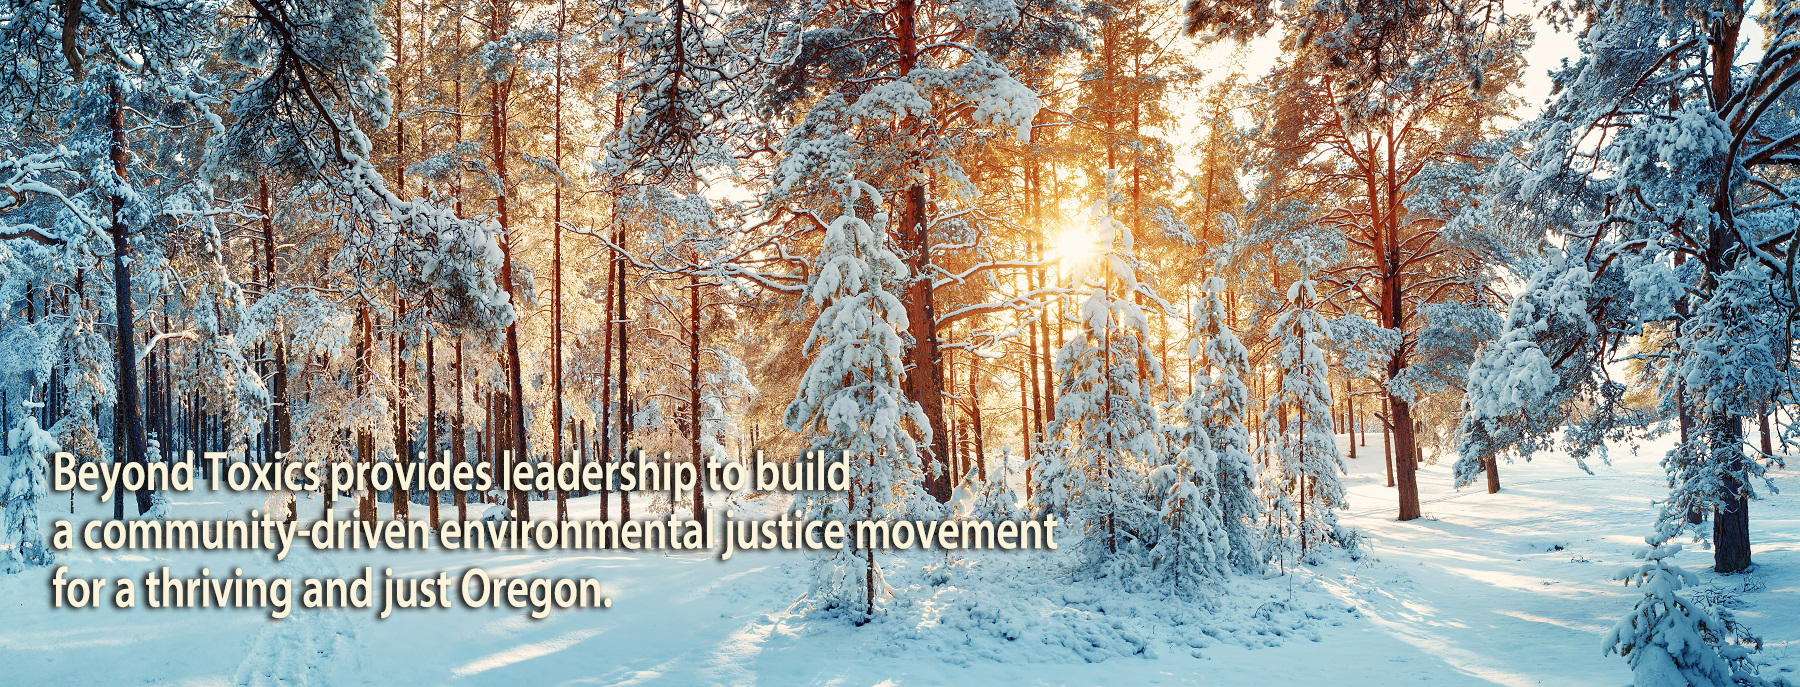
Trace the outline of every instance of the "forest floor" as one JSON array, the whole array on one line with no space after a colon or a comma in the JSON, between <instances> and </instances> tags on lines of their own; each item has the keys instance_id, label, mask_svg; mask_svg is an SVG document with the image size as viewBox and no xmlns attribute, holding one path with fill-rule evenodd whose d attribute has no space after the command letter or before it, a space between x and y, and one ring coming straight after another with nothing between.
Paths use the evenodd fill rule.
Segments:
<instances>
[{"instance_id":1,"label":"forest floor","mask_svg":"<svg viewBox=\"0 0 1800 687\"><path fill-rule=\"evenodd\" d=\"M292 685L1326 685L1623 685L1630 679L1622 659L1602 655L1602 635L1627 609L1635 591L1613 580L1653 521L1652 501L1665 491L1657 444L1634 456L1621 448L1591 476L1559 456L1501 466L1506 488L1499 494L1453 489L1445 462L1421 467L1425 518L1397 523L1391 489L1384 487L1378 435L1349 464L1350 505L1341 522L1361 532L1366 555L1303 568L1294 575L1236 582L1210 604L1175 604L1155 595L1100 591L1104 585L1064 583L1052 554L1027 552L970 558L935 586L929 559L892 558L889 577L901 594L885 618L862 628L806 614L797 602L808 568L803 554L778 552L743 554L723 563L710 554L471 554L438 550L371 554L297 552L279 566L262 553L66 553L57 561L79 577L137 577L162 566L187 577L206 565L219 578L241 565L246 576L349 576L372 564L406 577L478 566L498 577L595 577L616 602L607 610L560 611L538 621L511 609L412 610L378 621L373 610L302 612L277 624L255 610L56 610L48 607L48 570L0 579L0 685L224 685L261 676L287 676ZM1710 573L1710 554L1697 546L1676 558L1765 639L1765 673L1800 681L1800 503L1793 469L1775 473L1783 494L1765 493L1752 507L1753 573L1723 577ZM197 493L175 499L173 518L227 518L261 506L260 496ZM76 505L79 517L109 515L110 509L83 497ZM576 517L599 512L593 498L573 502ZM45 522L63 517L54 498Z\"/></svg>"}]
</instances>

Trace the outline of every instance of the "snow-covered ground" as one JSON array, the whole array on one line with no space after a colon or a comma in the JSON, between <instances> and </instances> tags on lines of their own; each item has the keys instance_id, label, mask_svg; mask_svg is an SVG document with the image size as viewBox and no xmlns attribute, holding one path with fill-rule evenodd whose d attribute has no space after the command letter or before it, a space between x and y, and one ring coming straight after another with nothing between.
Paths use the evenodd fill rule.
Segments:
<instances>
[{"instance_id":1,"label":"snow-covered ground","mask_svg":"<svg viewBox=\"0 0 1800 687\"><path fill-rule=\"evenodd\" d=\"M498 576L595 577L616 602L607 610L561 611L539 621L511 609L408 610L378 621L372 611L301 613L279 624L254 610L51 610L46 570L0 579L0 685L222 685L264 674L305 675L327 685L1392 685L1623 685L1630 680L1623 660L1601 654L1601 634L1626 610L1635 591L1611 579L1649 529L1654 499L1665 490L1655 445L1636 457L1620 451L1591 477L1560 457L1502 466L1504 491L1452 490L1446 464L1426 465L1421 472L1426 517L1406 524L1393 521L1392 491L1383 486L1378 436L1350 464L1350 506L1342 522L1363 532L1367 554L1282 577L1238 582L1209 608L1176 608L1148 597L1106 594L1059 581L1053 553L1010 553L962 561L941 586L926 583L928 557L892 560L894 584L908 586L885 618L862 628L805 615L796 603L808 561L799 553L742 554L725 563L703 554L496 555L429 551L356 555L298 552L278 566L262 554L68 553L57 562L81 577L135 577L164 564L183 576L208 566L216 577L240 565L247 576L338 576L373 564L407 576L478 566ZM1766 494L1751 507L1757 571L1727 578L1708 573L1710 554L1696 547L1676 559L1710 586L1737 597L1736 615L1764 637L1769 670L1794 680L1800 673L1800 510L1791 494ZM227 518L260 505L259 497L197 495L175 501L174 518ZM1777 486L1800 490L1800 478L1777 472ZM86 516L110 511L83 498L76 506ZM598 513L596 501L577 500L574 513Z\"/></svg>"}]
</instances>

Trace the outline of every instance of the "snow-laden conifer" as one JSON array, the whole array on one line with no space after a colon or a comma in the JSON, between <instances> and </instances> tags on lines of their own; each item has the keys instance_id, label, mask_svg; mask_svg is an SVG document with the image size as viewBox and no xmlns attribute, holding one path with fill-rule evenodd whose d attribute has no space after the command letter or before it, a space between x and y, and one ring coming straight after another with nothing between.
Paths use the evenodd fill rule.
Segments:
<instances>
[{"instance_id":1,"label":"snow-laden conifer","mask_svg":"<svg viewBox=\"0 0 1800 687\"><path fill-rule=\"evenodd\" d=\"M1096 239L1098 255L1073 267L1073 283L1083 294L1072 338L1057 352L1055 413L1037 457L1038 508L1066 515L1084 536L1078 548L1089 562L1111 561L1123 567L1120 553L1141 554L1150 542L1144 538L1158 519L1155 509L1145 504L1146 476L1166 461L1166 444L1150 386L1161 379L1162 371L1156 355L1145 342L1148 326L1145 311L1133 294L1141 294L1146 301L1162 302L1137 275L1139 266L1129 228L1115 218L1113 184L1109 182L1108 193L1085 210L1084 218ZM1109 567L1089 567L1093 573L1106 575Z\"/></svg>"},{"instance_id":2,"label":"snow-laden conifer","mask_svg":"<svg viewBox=\"0 0 1800 687\"><path fill-rule=\"evenodd\" d=\"M47 458L62 449L50 433L41 428L33 411L43 406L38 403L26 402L13 427L7 434L6 451L0 459L0 574L18 573L27 568L48 565L54 558L46 545L39 519L40 504L47 492Z\"/></svg>"},{"instance_id":3,"label":"snow-laden conifer","mask_svg":"<svg viewBox=\"0 0 1800 687\"><path fill-rule=\"evenodd\" d=\"M1270 556L1280 562L1313 560L1323 547L1341 542L1335 512L1346 504L1340 475L1345 468L1335 442L1331 419L1332 395L1323 345L1330 332L1317 309L1319 304L1314 277L1322 261L1310 255L1303 258L1300 278L1288 286L1287 305L1270 329L1270 336L1279 342L1279 382L1265 413L1264 423L1278 429L1274 440L1262 447L1264 464L1260 486L1267 509L1266 527Z\"/></svg>"},{"instance_id":4,"label":"snow-laden conifer","mask_svg":"<svg viewBox=\"0 0 1800 687\"><path fill-rule=\"evenodd\" d=\"M1201 362L1194 385L1195 391L1181 408L1187 425L1203 430L1214 457L1218 510L1228 548L1230 566L1241 574L1261 571L1264 560L1263 543L1256 529L1263 516L1263 506L1255 491L1256 470L1250 452L1250 436L1244 421L1249 409L1250 393L1243 377L1249 368L1249 353L1230 326L1224 297L1226 286L1224 280L1213 276L1204 283L1205 295L1195 309L1195 327L1186 352Z\"/></svg>"},{"instance_id":5,"label":"snow-laden conifer","mask_svg":"<svg viewBox=\"0 0 1800 687\"><path fill-rule=\"evenodd\" d=\"M884 213L865 221L858 214L859 204L879 205L879 193L865 184L850 179L842 190L843 209L827 228L816 272L807 290L807 298L821 309L803 347L813 360L803 375L795 399L785 410L784 421L789 430L811 434L811 446L849 464L849 492L809 492L799 504L809 518L847 522L930 516L940 508L922 491L918 444L908 427L927 427L921 409L900 390L904 371L902 351L907 320L903 306L894 293L908 273L889 245ZM854 542L815 557L810 595L823 609L841 611L864 623L872 616L885 585L873 549L856 547Z\"/></svg>"}]
</instances>

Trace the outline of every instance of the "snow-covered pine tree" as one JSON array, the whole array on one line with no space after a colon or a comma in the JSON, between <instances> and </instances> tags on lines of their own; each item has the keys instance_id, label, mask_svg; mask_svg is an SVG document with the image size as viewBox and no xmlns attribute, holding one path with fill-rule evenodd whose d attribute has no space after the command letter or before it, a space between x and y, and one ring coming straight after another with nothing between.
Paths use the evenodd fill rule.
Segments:
<instances>
[{"instance_id":1,"label":"snow-covered pine tree","mask_svg":"<svg viewBox=\"0 0 1800 687\"><path fill-rule=\"evenodd\" d=\"M1332 395L1323 345L1330 332L1317 309L1319 303L1314 278L1323 263L1301 246L1300 277L1288 287L1288 305L1271 327L1270 336L1280 342L1278 365L1280 381L1264 415L1266 425L1280 428L1273 441L1263 446L1264 462L1260 485L1266 505L1269 554L1278 561L1313 562L1323 547L1343 541L1337 528L1336 510L1346 505L1340 475L1345 466L1336 446L1331 419Z\"/></svg>"},{"instance_id":2,"label":"snow-covered pine tree","mask_svg":"<svg viewBox=\"0 0 1800 687\"><path fill-rule=\"evenodd\" d=\"M1255 491L1256 471L1250 452L1250 435L1244 421L1250 406L1249 388L1242 379L1249 367L1249 353L1229 324L1225 280L1212 276L1204 282L1205 295L1194 309L1195 323L1186 354L1199 361L1193 393L1182 407L1182 416L1189 426L1204 430L1216 464L1217 511L1222 522L1231 568L1240 573L1257 573L1264 565L1263 543L1256 528L1263 516L1263 505Z\"/></svg>"},{"instance_id":3,"label":"snow-covered pine tree","mask_svg":"<svg viewBox=\"0 0 1800 687\"><path fill-rule=\"evenodd\" d=\"M733 417L727 407L730 402L741 402L755 395L757 391L743 362L723 347L715 346L706 349L706 353L717 359L718 371L707 373L701 394L701 438L703 455L709 460L722 462L728 459L724 443L733 425Z\"/></svg>"},{"instance_id":4,"label":"snow-covered pine tree","mask_svg":"<svg viewBox=\"0 0 1800 687\"><path fill-rule=\"evenodd\" d=\"M1016 471L1012 465L1012 455L1009 447L1003 447L1001 462L990 479L980 485L981 490L968 514L971 518L991 522L1020 519L1022 513L1019 497L1014 485L1017 480Z\"/></svg>"},{"instance_id":5,"label":"snow-covered pine tree","mask_svg":"<svg viewBox=\"0 0 1800 687\"><path fill-rule=\"evenodd\" d=\"M1148 482L1159 520L1145 535L1154 541L1151 560L1177 594L1194 595L1210 589L1209 584L1226 576L1230 569L1230 544L1221 507L1223 501L1219 487L1219 461L1204 427L1193 422L1192 415L1200 412L1184 403L1183 416L1190 416L1188 427L1172 430L1171 462L1157 468L1149 475Z\"/></svg>"},{"instance_id":6,"label":"snow-covered pine tree","mask_svg":"<svg viewBox=\"0 0 1800 687\"><path fill-rule=\"evenodd\" d=\"M32 411L42 407L40 403L24 402L24 409L7 435L7 452L0 455L0 574L16 574L27 568L48 565L55 558L46 546L39 520L39 506L47 491L47 457L62 449L50 433L42 429Z\"/></svg>"},{"instance_id":7,"label":"snow-covered pine tree","mask_svg":"<svg viewBox=\"0 0 1800 687\"><path fill-rule=\"evenodd\" d=\"M1148 284L1138 280L1132 233L1114 214L1117 174L1111 174L1106 194L1087 208L1084 218L1096 240L1097 255L1072 267L1072 281L1088 296L1082 301L1073 337L1056 353L1057 394L1054 420L1047 425L1036 462L1038 509L1065 514L1084 535L1079 547L1084 560L1134 567L1121 552L1142 553L1149 543L1141 537L1155 525L1155 510L1143 501L1148 473L1168 460L1160 420L1150 388L1163 374L1158 358L1145 342L1148 325L1144 310L1132 295L1162 303ZM1099 575L1109 575L1110 566L1091 566L1085 569Z\"/></svg>"},{"instance_id":8,"label":"snow-covered pine tree","mask_svg":"<svg viewBox=\"0 0 1800 687\"><path fill-rule=\"evenodd\" d=\"M1382 366L1381 389L1396 454L1413 455L1416 450L1414 398L1397 380L1411 364L1423 304L1463 297L1461 291L1444 288L1444 281L1463 278L1490 257L1445 232L1444 202L1422 203L1426 170L1443 161L1472 157L1493 123L1514 109L1510 89L1520 71L1527 22L1518 21L1492 0L1453 0L1434 4L1284 3L1254 10L1267 21L1284 24L1283 59L1255 87L1263 99L1253 166L1261 171L1252 225L1258 235L1282 241L1281 223L1311 224L1342 240L1341 259L1321 276L1338 312L1362 312L1403 339ZM1235 32L1245 13L1215 11L1233 0L1198 0L1190 5L1190 30ZM1395 492L1402 521L1419 517L1419 494L1415 462L1397 461Z\"/></svg>"},{"instance_id":9,"label":"snow-covered pine tree","mask_svg":"<svg viewBox=\"0 0 1800 687\"><path fill-rule=\"evenodd\" d=\"M807 297L821 309L803 348L813 356L794 400L784 411L784 424L792 431L812 434L812 447L849 462L850 492L808 492L798 504L810 518L848 522L931 516L942 509L922 490L918 443L906 427L928 427L920 408L902 393L905 309L893 292L907 280L907 269L890 246L883 213L866 222L858 216L859 207L880 206L880 194L867 184L848 178L841 189L842 213L827 226L816 273L807 289ZM810 595L822 609L851 615L859 625L874 617L879 591L885 587L873 548L844 547L815 557Z\"/></svg>"},{"instance_id":10,"label":"snow-covered pine tree","mask_svg":"<svg viewBox=\"0 0 1800 687\"><path fill-rule=\"evenodd\" d=\"M1564 434L1577 455L1621 437L1675 429L1688 435L1666 461L1673 487L1662 527L1690 528L1711 519L1715 570L1734 573L1750 567L1749 508L1760 480L1758 459L1744 450L1742 422L1761 415L1796 385L1789 357L1796 274L1778 255L1792 254L1794 209L1788 159L1800 146L1800 128L1785 106L1800 78L1786 38L1754 39L1753 26L1779 26L1791 36L1800 8L1783 4L1725 9L1707 4L1576 3L1558 11L1563 21L1584 27L1581 58L1553 74L1560 94L1518 132L1513 154L1496 160L1470 221L1494 224L1513 237L1518 273L1533 275L1509 313L1506 330L1470 371L1471 418L1483 424L1465 433L1465 460L1479 460L1483 451L1539 449L1551 434ZM1624 386L1607 376L1607 366L1628 356L1654 361L1658 403L1649 417L1623 404ZM1620 133L1599 139L1585 135L1601 129Z\"/></svg>"},{"instance_id":11,"label":"snow-covered pine tree","mask_svg":"<svg viewBox=\"0 0 1800 687\"><path fill-rule=\"evenodd\" d=\"M1728 687L1734 685L1765 686L1771 683L1757 676L1747 648L1731 642L1726 623L1711 611L1680 594L1680 590L1698 583L1698 577L1669 560L1683 549L1681 544L1668 542L1672 535L1659 532L1645 537L1646 545L1633 553L1642 563L1622 568L1614 577L1636 586L1642 593L1631 610L1610 629L1603 640L1606 654L1618 654L1630 664L1635 687L1659 687L1677 685Z\"/></svg>"},{"instance_id":12,"label":"snow-covered pine tree","mask_svg":"<svg viewBox=\"0 0 1800 687\"><path fill-rule=\"evenodd\" d=\"M771 181L773 196L806 186L805 177L852 173L884 191L892 202L890 231L912 279L899 293L909 315L906 393L924 412L931 429L924 432L927 488L941 503L949 499L953 480L941 350L951 322L978 312L1010 309L1009 305L953 303L946 294L969 279L942 279L945 272L984 279L1012 268L993 251L994 243L977 216L999 216L1011 211L989 205L1003 195L984 191L968 151L1001 146L1005 137L1027 141L1042 101L1014 70L1022 64L1043 67L1052 56L1078 48L1083 32L1080 6L1055 0L995 3L984 0L901 0L872 4L847 0L796 2L757 0L748 6L774 20L766 34L776 51L762 59L761 107L778 117L794 116L783 145L781 168ZM963 256L973 258L974 268L957 266Z\"/></svg>"}]
</instances>

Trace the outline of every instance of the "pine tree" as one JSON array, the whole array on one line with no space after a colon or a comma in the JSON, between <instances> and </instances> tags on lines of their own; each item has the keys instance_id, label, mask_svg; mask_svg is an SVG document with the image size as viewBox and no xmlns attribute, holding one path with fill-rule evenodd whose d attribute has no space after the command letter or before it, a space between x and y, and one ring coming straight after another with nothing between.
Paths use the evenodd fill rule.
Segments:
<instances>
[{"instance_id":1,"label":"pine tree","mask_svg":"<svg viewBox=\"0 0 1800 687\"><path fill-rule=\"evenodd\" d=\"M1446 231L1448 217L1439 204L1421 202L1424 176L1443 160L1472 157L1514 103L1508 92L1521 70L1525 29L1488 0L1462 0L1436 5L1409 2L1375 8L1335 4L1268 7L1263 22L1284 22L1294 29L1281 37L1285 58L1258 84L1260 145L1255 160L1263 178L1256 208L1267 219L1251 229L1266 250L1285 239L1283 226L1316 225L1343 237L1345 257L1315 277L1328 285L1339 312L1368 312L1381 328L1395 331L1400 340L1383 362L1382 383L1397 454L1411 457L1419 451L1412 405L1422 401L1404 381L1423 319L1419 308L1455 294L1444 283L1467 279L1470 265L1482 265L1490 258ZM1420 516L1416 462L1396 461L1398 518L1407 521ZM1236 31L1245 17L1233 12L1215 13L1223 3L1195 0L1190 5L1190 29Z\"/></svg>"},{"instance_id":2,"label":"pine tree","mask_svg":"<svg viewBox=\"0 0 1800 687\"><path fill-rule=\"evenodd\" d=\"M1271 336L1279 340L1279 385L1270 399L1264 422L1281 428L1275 440L1263 447L1262 495L1267 504L1267 527L1270 555L1279 561L1314 561L1326 545L1346 543L1337 526L1336 511L1346 505L1340 475L1345 467L1336 446L1331 420L1331 391L1323 345L1330 331L1317 310L1319 302L1313 277L1323 262L1315 256L1303 255L1301 277L1288 287L1288 307L1271 326Z\"/></svg>"},{"instance_id":3,"label":"pine tree","mask_svg":"<svg viewBox=\"0 0 1800 687\"><path fill-rule=\"evenodd\" d=\"M1181 432L1180 443L1170 448L1174 456L1171 462L1153 471L1148 479L1162 525L1150 531L1156 545L1153 551L1154 566L1169 580L1172 589L1181 594L1195 594L1210 588L1209 583L1224 577L1230 570L1231 549L1225 521L1220 506L1224 503L1218 481L1220 462L1203 427L1191 426Z\"/></svg>"},{"instance_id":4,"label":"pine tree","mask_svg":"<svg viewBox=\"0 0 1800 687\"><path fill-rule=\"evenodd\" d=\"M989 259L990 240L959 248L949 237L965 232L983 212L972 151L1008 136L1028 141L1041 102L1037 93L1020 81L1011 66L1073 48L1080 35L1070 4L1034 1L1016 5L957 0L894 0L877 6L834 0L815 3L766 3L781 30L775 54L764 59L763 104L778 116L795 120L786 132L779 167L768 183L775 195L788 195L807 185L807 178L850 170L887 194L896 251L905 260L912 280L900 293L908 311L906 395L922 408L929 427L915 430L926 442L923 470L929 492L941 502L949 500L952 485L950 437L943 404L953 391L946 387L943 368L944 330L954 317L1009 308L956 308L938 301L940 289L990 271L1018 268L1018 264ZM973 255L980 263L968 270L952 270L943 255ZM938 277L947 271L962 277L946 281ZM804 225L825 224L809 217Z\"/></svg>"},{"instance_id":5,"label":"pine tree","mask_svg":"<svg viewBox=\"0 0 1800 687\"><path fill-rule=\"evenodd\" d=\"M1054 420L1048 425L1036 461L1038 509L1065 514L1084 532L1080 550L1086 560L1128 566L1129 554L1144 552L1146 544L1137 534L1151 529L1142 499L1149 471L1166 462L1164 432L1149 388L1161 379L1162 369L1145 341L1149 323L1133 295L1161 303L1152 290L1138 279L1131 230L1112 213L1121 200L1114 177L1108 193L1088 207L1085 218L1095 237L1097 256L1074 266L1074 283L1087 294L1080 306L1076 335L1058 351L1056 360L1057 394ZM1103 565L1091 571L1104 576L1109 571Z\"/></svg>"},{"instance_id":6,"label":"pine tree","mask_svg":"<svg viewBox=\"0 0 1800 687\"><path fill-rule=\"evenodd\" d=\"M1615 577L1637 587L1642 593L1629 612L1611 628L1604 639L1606 654L1617 654L1629 662L1636 687L1659 687L1665 685L1769 685L1755 675L1746 649L1730 642L1726 624L1719 616L1680 594L1681 589L1696 585L1698 577L1668 560L1683 549L1681 543L1669 543L1670 535L1659 533L1645 537L1646 545L1633 553L1642 563L1622 569Z\"/></svg>"},{"instance_id":7,"label":"pine tree","mask_svg":"<svg viewBox=\"0 0 1800 687\"><path fill-rule=\"evenodd\" d=\"M8 431L6 444L8 451L0 462L0 574L14 574L28 568L49 565L55 557L46 546L38 512L47 491L47 457L62 450L55 438L39 426L37 417L30 411L43 407L41 403L25 402L22 406L27 410L20 414L13 428Z\"/></svg>"},{"instance_id":8,"label":"pine tree","mask_svg":"<svg viewBox=\"0 0 1800 687\"><path fill-rule=\"evenodd\" d=\"M1748 512L1764 462L1745 452L1742 423L1794 388L1790 347L1795 272L1775 255L1792 254L1786 160L1800 144L1783 103L1800 79L1782 40L1756 45L1745 39L1749 23L1786 26L1800 16L1788 5L1687 15L1645 5L1578 4L1561 10L1562 19L1587 26L1581 58L1554 74L1559 95L1512 139L1519 154L1498 159L1484 179L1483 202L1468 212L1468 223L1501 226L1519 273L1533 275L1509 313L1504 332L1472 368L1463 457L1470 464L1498 451L1529 452L1547 447L1556 434L1578 459L1603 449L1608 440L1674 429L1682 439L1665 460L1672 487L1661 522L1664 530L1696 527L1711 519L1715 571L1733 573L1751 566ZM1626 386L1606 374L1608 365L1630 357L1644 358L1658 400L1649 414L1624 403ZM1619 131L1603 141L1586 139L1584 131Z\"/></svg>"},{"instance_id":9,"label":"pine tree","mask_svg":"<svg viewBox=\"0 0 1800 687\"><path fill-rule=\"evenodd\" d=\"M873 188L852 179L842 185L843 210L827 229L818 262L820 269L808 286L807 298L821 309L803 348L814 356L802 379L796 398L785 410L784 422L791 431L810 433L813 447L849 463L851 486L849 493L812 492L799 504L809 518L850 522L924 516L938 510L923 490L918 459L920 447L905 425L927 428L918 405L908 400L901 389L904 372L902 332L906 331L906 311L894 293L907 279L907 269L890 246L884 213L867 222L857 215L859 206L878 204L880 196ZM815 557L810 595L822 608L848 614L861 624L874 617L884 579L873 549L848 546Z\"/></svg>"},{"instance_id":10,"label":"pine tree","mask_svg":"<svg viewBox=\"0 0 1800 687\"><path fill-rule=\"evenodd\" d=\"M1250 452L1250 436L1244 421L1250 406L1250 394L1242 377L1249 368L1249 354L1229 325L1224 279L1212 277L1204 281L1205 295L1194 311L1195 323L1187 354L1201 363L1194 385L1195 390L1181 409L1188 426L1203 430L1216 464L1217 505L1225 534L1231 567L1239 573L1258 573L1264 565L1263 542L1256 529L1263 517L1262 502L1255 492L1256 470Z\"/></svg>"}]
</instances>

